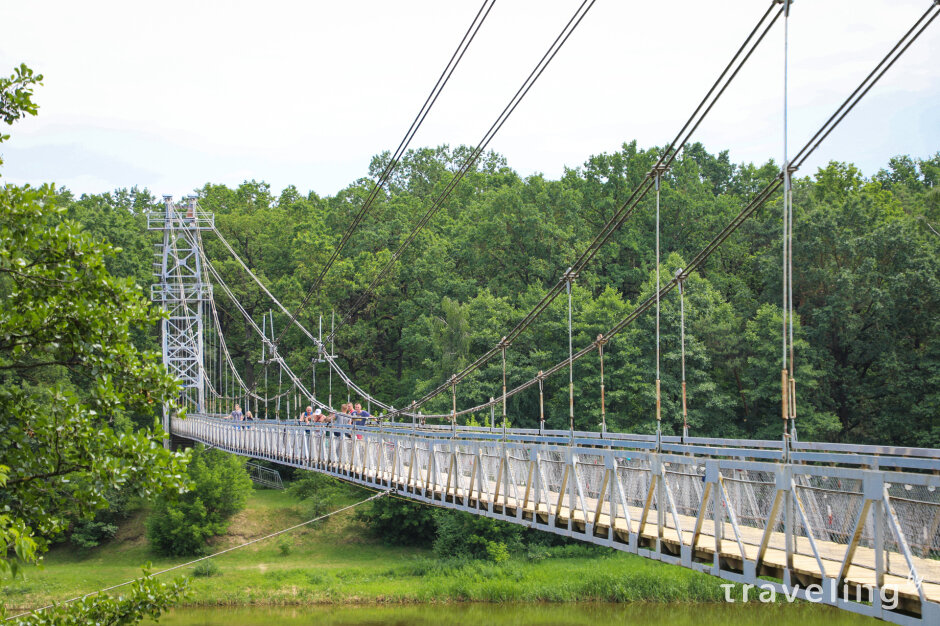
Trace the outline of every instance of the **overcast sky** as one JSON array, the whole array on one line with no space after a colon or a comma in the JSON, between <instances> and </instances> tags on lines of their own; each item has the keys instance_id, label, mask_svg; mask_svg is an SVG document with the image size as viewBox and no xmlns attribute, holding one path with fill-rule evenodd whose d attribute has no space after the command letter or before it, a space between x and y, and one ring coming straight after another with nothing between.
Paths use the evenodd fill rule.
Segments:
<instances>
[{"instance_id":1,"label":"overcast sky","mask_svg":"<svg viewBox=\"0 0 940 626\"><path fill-rule=\"evenodd\" d=\"M208 182L236 185L247 179L266 180L276 192L290 184L328 196L365 174L372 155L395 148L479 7L478 1L210 2L199 0L148 2L1 1L0 73L23 61L46 76L37 93L41 115L19 122L2 148L4 180L15 183L52 181L83 194L139 185L157 194L184 195ZM768 0L659 0L655 2L600 0L491 145L523 176L540 171L553 179L593 154L617 150L624 141L637 139L642 146L662 145L671 139L764 10ZM790 19L790 146L801 146L933 0L798 0ZM464 59L411 146L476 143L579 4L581 0L499 0ZM819 150L803 174L832 159L855 162L869 176L898 153L926 157L940 150L940 23L938 19ZM694 136L714 152L728 148L734 161L780 160L783 29L777 26Z\"/></svg>"}]
</instances>

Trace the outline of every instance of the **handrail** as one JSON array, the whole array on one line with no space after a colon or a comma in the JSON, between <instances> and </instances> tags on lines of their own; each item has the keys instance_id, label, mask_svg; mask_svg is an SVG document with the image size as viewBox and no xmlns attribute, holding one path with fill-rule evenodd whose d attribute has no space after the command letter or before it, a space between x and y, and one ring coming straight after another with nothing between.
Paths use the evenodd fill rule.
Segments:
<instances>
[{"instance_id":1,"label":"handrail","mask_svg":"<svg viewBox=\"0 0 940 626\"><path fill-rule=\"evenodd\" d=\"M541 433L534 429L520 429L496 427L427 425L404 423L384 422L374 425L343 425L328 423L299 423L295 420L256 420L248 422L236 422L220 417L194 413L186 419L206 420L239 428L326 429L347 433L377 433L395 436L412 436L422 439L438 439L476 441L499 441L523 444L528 443L584 448L605 448L629 450L648 450L656 444L654 436L626 433L606 433L574 431L548 430ZM908 469L940 472L940 449L861 445L818 442L793 442L791 460L796 462ZM783 461L782 445L779 441L714 438L690 438L683 442L676 436L663 436L662 451L672 454L681 454L715 458L751 459L765 461Z\"/></svg>"}]
</instances>

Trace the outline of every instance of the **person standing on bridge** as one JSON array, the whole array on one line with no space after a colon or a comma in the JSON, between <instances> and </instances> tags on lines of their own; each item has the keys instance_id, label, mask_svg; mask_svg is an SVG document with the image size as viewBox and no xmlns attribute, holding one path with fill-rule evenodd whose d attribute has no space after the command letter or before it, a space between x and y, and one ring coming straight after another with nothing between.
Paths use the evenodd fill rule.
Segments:
<instances>
[{"instance_id":1,"label":"person standing on bridge","mask_svg":"<svg viewBox=\"0 0 940 626\"><path fill-rule=\"evenodd\" d=\"M242 410L239 404L236 404L234 409L231 413L229 417L234 421L243 421L244 417Z\"/></svg>"},{"instance_id":2,"label":"person standing on bridge","mask_svg":"<svg viewBox=\"0 0 940 626\"><path fill-rule=\"evenodd\" d=\"M354 423L359 426L363 426L366 424L367 418L371 417L371 414L366 410L362 409L361 403L356 403L354 413L353 413L356 417Z\"/></svg>"},{"instance_id":3,"label":"person standing on bridge","mask_svg":"<svg viewBox=\"0 0 940 626\"><path fill-rule=\"evenodd\" d=\"M313 415L314 415L313 411L312 406L308 405L306 408L304 413L302 413L298 419L299 422L304 423L309 423L313 421Z\"/></svg>"},{"instance_id":4,"label":"person standing on bridge","mask_svg":"<svg viewBox=\"0 0 940 626\"><path fill-rule=\"evenodd\" d=\"M350 415L351 411L351 405L343 404L341 408L341 412L336 415L335 422L336 426L349 426L351 423L351 419ZM350 434L346 433L344 437L351 438Z\"/></svg>"}]
</instances>

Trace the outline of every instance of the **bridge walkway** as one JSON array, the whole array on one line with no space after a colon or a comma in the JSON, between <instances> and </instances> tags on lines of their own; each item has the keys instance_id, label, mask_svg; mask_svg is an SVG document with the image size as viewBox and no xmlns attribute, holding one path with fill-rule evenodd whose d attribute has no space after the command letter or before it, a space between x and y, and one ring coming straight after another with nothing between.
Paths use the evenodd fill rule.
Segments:
<instances>
[{"instance_id":1,"label":"bridge walkway","mask_svg":"<svg viewBox=\"0 0 940 626\"><path fill-rule=\"evenodd\" d=\"M823 585L825 603L902 624L940 623L940 476L917 468L940 467L940 450L908 449L831 446L832 465L768 462L781 452L770 442L725 441L726 448L711 447L711 455L702 455L703 446L688 445L689 454L655 453L647 438L593 440L610 445L563 445L565 437L532 435L531 431L487 432L412 429L397 425L360 429L257 422L246 428L215 417L198 416L171 420L172 433L243 455L318 471L373 488L392 489L409 498L529 526L692 568L737 582L767 585L804 597L809 584ZM898 593L897 608L885 609L876 592L873 602L865 590L885 588ZM673 450L683 449L683 444L669 443ZM808 455L828 454L816 448Z\"/></svg>"}]
</instances>

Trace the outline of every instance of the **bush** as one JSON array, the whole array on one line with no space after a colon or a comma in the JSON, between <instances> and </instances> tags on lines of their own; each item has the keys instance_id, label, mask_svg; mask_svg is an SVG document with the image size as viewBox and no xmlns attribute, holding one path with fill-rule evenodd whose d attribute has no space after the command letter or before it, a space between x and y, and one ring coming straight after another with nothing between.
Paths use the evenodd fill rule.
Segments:
<instances>
[{"instance_id":1,"label":"bush","mask_svg":"<svg viewBox=\"0 0 940 626\"><path fill-rule=\"evenodd\" d=\"M278 549L281 556L288 556L291 552L291 545L288 539L282 539L278 544Z\"/></svg>"},{"instance_id":2,"label":"bush","mask_svg":"<svg viewBox=\"0 0 940 626\"><path fill-rule=\"evenodd\" d=\"M188 475L195 485L193 490L181 495L162 495L155 503L154 510L147 523L148 538L157 552L169 556L180 556L204 553L207 539L224 532L228 527L230 517L243 508L252 489L252 483L245 469L243 461L237 457L215 449L207 450L199 444L194 452L188 468Z\"/></svg>"},{"instance_id":3,"label":"bush","mask_svg":"<svg viewBox=\"0 0 940 626\"><path fill-rule=\"evenodd\" d=\"M301 501L304 508L303 514L311 518L322 516L338 507L344 494L344 487L328 476L312 472L306 472L303 476L291 483L287 490L289 494Z\"/></svg>"},{"instance_id":4,"label":"bush","mask_svg":"<svg viewBox=\"0 0 940 626\"><path fill-rule=\"evenodd\" d=\"M436 534L436 526L433 508L420 503L407 501L390 497L384 497L376 500L359 510L356 515L357 519L366 523L373 534L387 544L394 545L429 547L433 544Z\"/></svg>"},{"instance_id":5,"label":"bush","mask_svg":"<svg viewBox=\"0 0 940 626\"><path fill-rule=\"evenodd\" d=\"M500 555L505 552L507 559L510 552L519 552L522 547L523 528L517 525L459 511L445 510L436 510L434 517L437 527L437 536L433 545L435 555L439 558L461 557L475 559L491 559L489 544L493 543L502 544L502 549L497 549Z\"/></svg>"},{"instance_id":6,"label":"bush","mask_svg":"<svg viewBox=\"0 0 940 626\"><path fill-rule=\"evenodd\" d=\"M528 550L526 554L526 559L532 562L539 562L551 556L548 548L542 545L537 544L529 546Z\"/></svg>"},{"instance_id":7,"label":"bush","mask_svg":"<svg viewBox=\"0 0 940 626\"><path fill-rule=\"evenodd\" d=\"M221 574L221 569L212 559L208 559L197 564L192 570L194 577L212 577Z\"/></svg>"},{"instance_id":8,"label":"bush","mask_svg":"<svg viewBox=\"0 0 940 626\"><path fill-rule=\"evenodd\" d=\"M303 473L300 477L290 482L286 490L288 494L300 500L304 500L315 496L322 495L328 492L338 491L335 479L325 475L308 471Z\"/></svg>"},{"instance_id":9,"label":"bush","mask_svg":"<svg viewBox=\"0 0 940 626\"><path fill-rule=\"evenodd\" d=\"M113 524L92 519L94 520L82 520L76 523L69 538L71 543L82 550L86 550L96 547L103 541L112 539L118 530L117 526Z\"/></svg>"},{"instance_id":10,"label":"bush","mask_svg":"<svg viewBox=\"0 0 940 626\"><path fill-rule=\"evenodd\" d=\"M135 508L131 503L129 495L133 490L133 486L125 486L125 489L109 489L104 494L109 506L95 512L94 517L90 519L78 517L71 522L69 542L81 550L86 550L97 547L101 543L112 539L118 530L118 523L126 520Z\"/></svg>"},{"instance_id":11,"label":"bush","mask_svg":"<svg viewBox=\"0 0 940 626\"><path fill-rule=\"evenodd\" d=\"M501 542L487 542L486 549L488 559L494 563L499 564L509 560L510 554L506 544Z\"/></svg>"}]
</instances>

